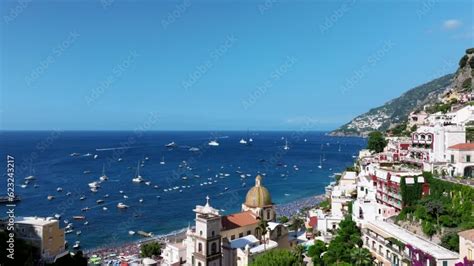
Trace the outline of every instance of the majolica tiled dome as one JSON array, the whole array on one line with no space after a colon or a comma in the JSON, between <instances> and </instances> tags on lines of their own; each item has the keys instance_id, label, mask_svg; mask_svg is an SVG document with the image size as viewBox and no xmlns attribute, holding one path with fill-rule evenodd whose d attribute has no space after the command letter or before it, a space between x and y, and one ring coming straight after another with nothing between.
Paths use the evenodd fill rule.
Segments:
<instances>
[{"instance_id":1,"label":"majolica tiled dome","mask_svg":"<svg viewBox=\"0 0 474 266\"><path fill-rule=\"evenodd\" d=\"M249 207L262 207L267 206L272 204L271 196L268 190L264 187L261 184L262 177L258 174L256 178L256 183L254 187L251 188L248 192L246 196L245 205Z\"/></svg>"}]
</instances>

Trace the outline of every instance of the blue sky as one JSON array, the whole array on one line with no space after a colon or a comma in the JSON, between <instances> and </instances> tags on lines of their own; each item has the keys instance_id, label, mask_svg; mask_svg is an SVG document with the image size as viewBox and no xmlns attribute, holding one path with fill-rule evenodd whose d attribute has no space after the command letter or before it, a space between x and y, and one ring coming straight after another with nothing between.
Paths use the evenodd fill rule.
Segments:
<instances>
[{"instance_id":1,"label":"blue sky","mask_svg":"<svg viewBox=\"0 0 474 266\"><path fill-rule=\"evenodd\" d=\"M118 0L64 1L1 1L0 129L130 129L143 128L159 130L182 129L213 130L217 129L236 130L298 130L309 125L316 130L332 129L348 121L355 116L398 96L408 89L442 75L454 72L465 49L473 46L473 1L467 1L262 1L122 1Z\"/></svg>"}]
</instances>

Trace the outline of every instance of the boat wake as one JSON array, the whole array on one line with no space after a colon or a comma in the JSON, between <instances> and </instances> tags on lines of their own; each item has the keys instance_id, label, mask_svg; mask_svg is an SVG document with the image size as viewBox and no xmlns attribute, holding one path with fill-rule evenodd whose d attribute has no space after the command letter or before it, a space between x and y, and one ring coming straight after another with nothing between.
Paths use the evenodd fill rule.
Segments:
<instances>
[{"instance_id":1,"label":"boat wake","mask_svg":"<svg viewBox=\"0 0 474 266\"><path fill-rule=\"evenodd\" d=\"M117 150L128 149L135 148L139 148L137 147L114 147L110 148L97 148L94 150L99 151L104 151Z\"/></svg>"}]
</instances>

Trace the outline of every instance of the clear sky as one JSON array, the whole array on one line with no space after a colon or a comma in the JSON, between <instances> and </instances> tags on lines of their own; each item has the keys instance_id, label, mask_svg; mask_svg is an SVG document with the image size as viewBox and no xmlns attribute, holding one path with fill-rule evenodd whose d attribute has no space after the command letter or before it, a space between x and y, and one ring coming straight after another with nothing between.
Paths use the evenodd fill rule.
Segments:
<instances>
[{"instance_id":1,"label":"clear sky","mask_svg":"<svg viewBox=\"0 0 474 266\"><path fill-rule=\"evenodd\" d=\"M142 127L159 130L185 129L210 130L220 129L239 130L291 130L303 128L309 120L314 129L332 129L348 121L355 116L398 96L405 91L441 75L454 72L465 49L473 46L474 16L473 1L424 0L420 1L261 1L131 1L109 0L73 1L8 0L1 2L0 129L133 129Z\"/></svg>"}]
</instances>

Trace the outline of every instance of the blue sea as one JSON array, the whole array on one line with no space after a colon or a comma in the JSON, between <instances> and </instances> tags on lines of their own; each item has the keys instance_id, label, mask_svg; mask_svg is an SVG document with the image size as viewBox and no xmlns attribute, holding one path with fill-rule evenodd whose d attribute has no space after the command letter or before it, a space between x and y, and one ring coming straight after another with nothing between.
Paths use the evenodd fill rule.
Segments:
<instances>
[{"instance_id":1,"label":"blue sea","mask_svg":"<svg viewBox=\"0 0 474 266\"><path fill-rule=\"evenodd\" d=\"M0 135L0 153L4 159L3 168L6 173L6 158L8 154L15 158L16 179L16 193L22 199L15 208L16 216L46 216L61 215L61 226L65 227L64 218L73 223L75 231L82 231L80 235L73 233L65 235L70 244L79 239L83 248L94 248L139 240L140 236L130 236L128 230L152 232L156 235L165 234L182 228L193 222L194 214L192 210L198 204L205 205L205 197L209 194L211 205L226 214L239 210L249 188L254 185L257 173L265 174L263 184L270 190L274 204L282 204L324 192L324 188L332 179L331 174L340 172L354 161L353 156L366 145L366 139L350 137L331 137L322 132L228 132L154 131L150 132L132 131L2 131ZM99 180L104 166L108 180L101 183L97 193L89 191L88 183ZM132 183L140 163L140 175L152 184ZM1 195L6 195L6 174L4 174L1 183ZM71 218L76 215L83 215L89 223L85 226L83 221L75 221ZM36 178L23 188L24 178L33 174ZM239 144L241 138L253 138L252 145ZM120 201L130 207L124 210L115 207ZM178 146L169 150L164 145L174 141ZM207 145L210 140L216 140L220 145L216 147ZM0 210L5 217L6 208L3 204ZM282 149L287 139L289 150ZM192 147L199 148L197 152L188 151ZM56 196L53 200L47 200L48 195ZM95 203L103 198L104 204ZM58 187L63 188L61 192L56 191ZM80 200L80 196L85 196L86 200ZM87 206L90 210L80 211ZM76 152L79 156L69 156Z\"/></svg>"}]
</instances>

